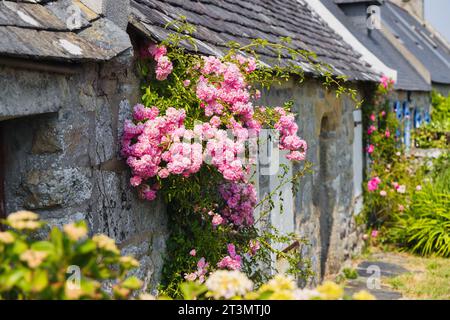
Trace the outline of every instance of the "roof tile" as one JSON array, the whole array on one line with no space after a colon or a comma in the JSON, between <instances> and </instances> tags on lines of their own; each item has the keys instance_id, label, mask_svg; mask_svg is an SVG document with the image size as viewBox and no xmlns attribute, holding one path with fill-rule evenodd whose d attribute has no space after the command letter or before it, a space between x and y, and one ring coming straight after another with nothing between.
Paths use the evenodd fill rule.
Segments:
<instances>
[{"instance_id":1,"label":"roof tile","mask_svg":"<svg viewBox=\"0 0 450 320\"><path fill-rule=\"evenodd\" d=\"M210 54L215 51L220 52L224 51L228 42L233 41L243 44L249 43L252 39L261 38L273 42L277 42L283 37L290 37L292 41L291 45L294 49L312 51L316 53L319 60L332 66L335 74L339 75L343 74L354 80L377 80L378 76L374 74L366 62L362 61L360 56L314 12L307 5L304 1L272 0L166 0L132 0L132 23L138 28L159 41L168 36L169 30L162 31L168 22L176 20L185 15L187 22L196 26L197 31L193 36L203 44L199 50L201 54ZM265 49L258 52L261 56L261 60L268 63L278 55L272 50Z\"/></svg>"}]
</instances>

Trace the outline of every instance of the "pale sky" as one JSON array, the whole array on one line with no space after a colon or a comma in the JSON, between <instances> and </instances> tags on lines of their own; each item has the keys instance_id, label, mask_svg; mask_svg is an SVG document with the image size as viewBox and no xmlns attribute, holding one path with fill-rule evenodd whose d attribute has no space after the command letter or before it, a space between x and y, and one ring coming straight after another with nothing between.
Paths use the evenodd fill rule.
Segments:
<instances>
[{"instance_id":1,"label":"pale sky","mask_svg":"<svg viewBox=\"0 0 450 320\"><path fill-rule=\"evenodd\" d=\"M450 41L450 0L425 0L425 17L428 22L433 25L433 27L437 29L440 33Z\"/></svg>"}]
</instances>

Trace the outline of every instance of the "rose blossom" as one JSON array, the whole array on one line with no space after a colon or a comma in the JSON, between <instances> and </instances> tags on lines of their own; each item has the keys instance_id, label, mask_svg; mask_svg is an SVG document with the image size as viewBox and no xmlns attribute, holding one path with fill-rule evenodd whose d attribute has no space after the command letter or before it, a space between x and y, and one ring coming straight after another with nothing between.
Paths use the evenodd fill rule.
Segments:
<instances>
[{"instance_id":1,"label":"rose blossom","mask_svg":"<svg viewBox=\"0 0 450 320\"><path fill-rule=\"evenodd\" d=\"M130 184L134 187L135 187L139 186L142 182L142 178L138 176L133 176L130 180Z\"/></svg>"},{"instance_id":2,"label":"rose blossom","mask_svg":"<svg viewBox=\"0 0 450 320\"><path fill-rule=\"evenodd\" d=\"M250 253L252 256L255 255L260 248L260 242L257 240L250 240L249 246L250 248Z\"/></svg>"},{"instance_id":3,"label":"rose blossom","mask_svg":"<svg viewBox=\"0 0 450 320\"><path fill-rule=\"evenodd\" d=\"M384 75L383 75L380 80L380 83L383 88L388 89L389 85L391 85L395 83L394 80Z\"/></svg>"},{"instance_id":4,"label":"rose blossom","mask_svg":"<svg viewBox=\"0 0 450 320\"><path fill-rule=\"evenodd\" d=\"M160 81L166 80L168 76L172 73L173 69L173 66L171 61L170 61L165 55L157 60L156 75L156 79Z\"/></svg>"},{"instance_id":5,"label":"rose blossom","mask_svg":"<svg viewBox=\"0 0 450 320\"><path fill-rule=\"evenodd\" d=\"M215 225L215 227L222 224L224 220L220 215L216 214L213 216L212 223L214 227Z\"/></svg>"},{"instance_id":6,"label":"rose blossom","mask_svg":"<svg viewBox=\"0 0 450 320\"><path fill-rule=\"evenodd\" d=\"M385 133L385 137L388 138L392 135L391 134L389 130L386 130Z\"/></svg>"},{"instance_id":7,"label":"rose blossom","mask_svg":"<svg viewBox=\"0 0 450 320\"><path fill-rule=\"evenodd\" d=\"M151 45L149 48L149 51L155 60L159 60L159 59L167 54L167 48L164 46Z\"/></svg>"},{"instance_id":8,"label":"rose blossom","mask_svg":"<svg viewBox=\"0 0 450 320\"><path fill-rule=\"evenodd\" d=\"M368 191L371 192L372 192L378 189L378 186L381 182L381 180L377 177L373 178L368 182Z\"/></svg>"},{"instance_id":9,"label":"rose blossom","mask_svg":"<svg viewBox=\"0 0 450 320\"><path fill-rule=\"evenodd\" d=\"M219 268L223 269L236 270L240 270L241 268L241 257L238 255L236 253L234 244L228 244L227 248L229 255L223 258L217 265Z\"/></svg>"},{"instance_id":10,"label":"rose blossom","mask_svg":"<svg viewBox=\"0 0 450 320\"><path fill-rule=\"evenodd\" d=\"M195 273L185 274L184 279L187 281L191 282L196 280L197 278L197 273L193 272Z\"/></svg>"},{"instance_id":11,"label":"rose blossom","mask_svg":"<svg viewBox=\"0 0 450 320\"><path fill-rule=\"evenodd\" d=\"M373 125L371 125L368 129L367 133L369 134L367 135L370 135L374 132L376 131L376 127Z\"/></svg>"}]
</instances>

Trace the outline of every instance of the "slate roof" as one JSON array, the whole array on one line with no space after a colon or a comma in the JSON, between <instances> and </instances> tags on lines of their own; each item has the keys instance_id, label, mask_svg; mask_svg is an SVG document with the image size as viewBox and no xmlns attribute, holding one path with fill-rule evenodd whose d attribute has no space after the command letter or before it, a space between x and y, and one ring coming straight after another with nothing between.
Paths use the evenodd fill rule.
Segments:
<instances>
[{"instance_id":1,"label":"slate roof","mask_svg":"<svg viewBox=\"0 0 450 320\"><path fill-rule=\"evenodd\" d=\"M128 36L113 23L97 14L82 4L80 0L62 0L52 1L34 0L33 2L21 0L17 1L0 1L0 56L40 60L77 62L84 61L104 61L110 59L131 47ZM79 25L67 24L68 17L73 14L69 7L74 5L80 9L82 15Z\"/></svg>"},{"instance_id":2,"label":"slate roof","mask_svg":"<svg viewBox=\"0 0 450 320\"><path fill-rule=\"evenodd\" d=\"M168 23L185 16L188 22L197 27L197 32L193 35L197 41L198 49L202 54L221 56L226 49L226 43L233 41L238 42L244 45L257 38L266 39L271 42L279 42L281 37L290 37L292 41L291 47L315 52L319 60L332 66L336 75L345 75L354 80L367 80L378 81L379 75L374 74L369 65L337 34L302 0L205 0L132 0L132 16L131 21L134 26L157 41L163 40L171 31L164 28ZM268 63L276 57L276 53L268 49L260 51L262 61ZM306 71L311 71L304 65Z\"/></svg>"},{"instance_id":3,"label":"slate roof","mask_svg":"<svg viewBox=\"0 0 450 320\"><path fill-rule=\"evenodd\" d=\"M431 86L410 63L380 31L376 30L372 30L370 36L365 25L365 20L361 20L359 25L357 20L350 19L340 7L335 3L342 0L320 0L327 8L358 40L380 60L387 66L396 70L398 74L395 89L414 91L431 91ZM382 8L382 19L384 16L384 12ZM365 18L365 11L363 13Z\"/></svg>"},{"instance_id":4,"label":"slate roof","mask_svg":"<svg viewBox=\"0 0 450 320\"><path fill-rule=\"evenodd\" d=\"M388 1L383 8L382 15L383 22L390 28L392 33L396 36L409 51L414 54L429 71L433 82L444 84L450 84L450 53L446 44L442 43L439 38L435 37L431 31L427 29L423 22L420 21L405 10Z\"/></svg>"},{"instance_id":5,"label":"slate roof","mask_svg":"<svg viewBox=\"0 0 450 320\"><path fill-rule=\"evenodd\" d=\"M383 4L381 3L385 0L373 0L369 1L367 0L334 0L335 3L338 4L359 3L366 2L366 3L369 2L375 4Z\"/></svg>"}]
</instances>

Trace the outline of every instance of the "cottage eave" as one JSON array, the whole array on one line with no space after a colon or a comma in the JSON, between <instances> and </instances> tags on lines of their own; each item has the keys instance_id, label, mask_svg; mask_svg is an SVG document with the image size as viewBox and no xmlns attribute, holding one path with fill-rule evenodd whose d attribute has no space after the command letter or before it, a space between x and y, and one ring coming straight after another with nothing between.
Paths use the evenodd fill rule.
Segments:
<instances>
[{"instance_id":1,"label":"cottage eave","mask_svg":"<svg viewBox=\"0 0 450 320\"><path fill-rule=\"evenodd\" d=\"M132 46L127 33L108 19L91 12L76 0L64 0L46 4L21 2L17 3L6 1L0 2L0 37L2 41L0 45L0 56L14 58L71 63L98 62L107 61L132 48ZM77 8L81 5L79 20L74 22L67 16L72 8Z\"/></svg>"},{"instance_id":2,"label":"cottage eave","mask_svg":"<svg viewBox=\"0 0 450 320\"><path fill-rule=\"evenodd\" d=\"M169 34L176 31L170 26L166 26L176 21L181 16L186 17L186 21L197 28L194 36L199 54L221 56L227 51L227 43L234 41L244 45L257 38L265 39L271 42L278 42L283 37L288 37L292 39L291 45L294 49L298 49L315 52L320 62L332 67L331 72L336 76L345 75L348 79L378 81L380 76L348 45L303 1L284 2L280 3L280 8L276 11L272 3L253 1L248 4L237 1L198 1L200 2L169 0L132 0L130 23L147 37L158 42L166 39ZM258 51L261 62L270 66L272 61L277 58L278 54L269 48L263 48ZM314 68L305 61L294 61L303 67L306 73L315 73ZM291 62L288 57L283 57L286 63ZM188 50L192 49L186 44Z\"/></svg>"}]
</instances>

